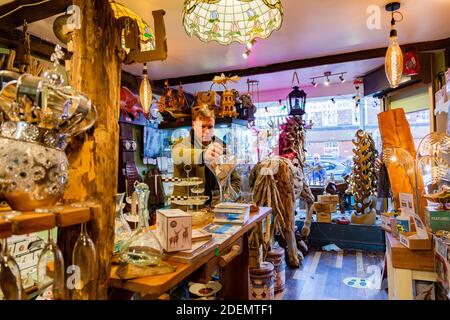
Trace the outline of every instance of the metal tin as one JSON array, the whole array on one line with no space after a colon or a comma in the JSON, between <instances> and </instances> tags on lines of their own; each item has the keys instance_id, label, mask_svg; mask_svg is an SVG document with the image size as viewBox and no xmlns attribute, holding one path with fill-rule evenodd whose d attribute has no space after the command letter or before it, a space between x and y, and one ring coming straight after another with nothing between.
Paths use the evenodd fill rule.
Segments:
<instances>
[{"instance_id":1,"label":"metal tin","mask_svg":"<svg viewBox=\"0 0 450 320\"><path fill-rule=\"evenodd\" d=\"M284 261L285 255L285 250L278 246L268 252L267 257L267 261L271 262L274 266L275 289L275 294L285 289L285 265Z\"/></svg>"},{"instance_id":2,"label":"metal tin","mask_svg":"<svg viewBox=\"0 0 450 320\"><path fill-rule=\"evenodd\" d=\"M275 295L274 280L274 267L272 263L268 262L263 262L259 268L250 268L250 300L273 300Z\"/></svg>"}]
</instances>

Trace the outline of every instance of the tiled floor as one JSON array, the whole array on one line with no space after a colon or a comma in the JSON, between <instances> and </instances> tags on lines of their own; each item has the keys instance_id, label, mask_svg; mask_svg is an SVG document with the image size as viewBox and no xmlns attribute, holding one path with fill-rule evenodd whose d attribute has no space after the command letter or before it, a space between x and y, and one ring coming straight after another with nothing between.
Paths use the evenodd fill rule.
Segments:
<instances>
[{"instance_id":1,"label":"tiled floor","mask_svg":"<svg viewBox=\"0 0 450 320\"><path fill-rule=\"evenodd\" d=\"M374 269L383 272L384 252L345 251L338 252L310 251L304 259L300 268L296 269L291 269L286 266L286 287L284 291L276 295L276 299L281 300L388 300L387 290L380 289L358 288L350 287L344 283L344 279L350 277L356 277L366 279L366 282L370 288L373 283L380 282L381 278L378 272L373 272Z\"/></svg>"}]
</instances>

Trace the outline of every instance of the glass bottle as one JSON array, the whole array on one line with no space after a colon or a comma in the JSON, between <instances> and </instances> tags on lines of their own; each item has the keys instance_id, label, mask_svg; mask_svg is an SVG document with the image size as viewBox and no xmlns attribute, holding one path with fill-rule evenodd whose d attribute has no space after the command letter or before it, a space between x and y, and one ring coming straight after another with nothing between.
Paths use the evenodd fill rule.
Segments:
<instances>
[{"instance_id":1,"label":"glass bottle","mask_svg":"<svg viewBox=\"0 0 450 320\"><path fill-rule=\"evenodd\" d=\"M93 240L88 236L86 223L81 223L81 232L75 244L72 255L72 263L75 268L74 272L79 272L79 277L75 277L74 289L72 297L75 300L88 300L95 299L96 295L96 282L98 275L98 259L96 249Z\"/></svg>"},{"instance_id":2,"label":"glass bottle","mask_svg":"<svg viewBox=\"0 0 450 320\"><path fill-rule=\"evenodd\" d=\"M0 287L4 297L7 300L21 300L25 299L25 292L22 285L22 281L21 276L20 269L17 263L13 257L9 254L7 246L7 239L0 239Z\"/></svg>"},{"instance_id":3,"label":"glass bottle","mask_svg":"<svg viewBox=\"0 0 450 320\"><path fill-rule=\"evenodd\" d=\"M139 220L137 229L129 239L124 242L120 252L120 258L122 262L131 263L140 266L157 266L162 262L163 250L161 245L154 232L149 227L148 199L149 193L149 187L144 183L140 183L135 186L135 191L138 204Z\"/></svg>"},{"instance_id":4,"label":"glass bottle","mask_svg":"<svg viewBox=\"0 0 450 320\"><path fill-rule=\"evenodd\" d=\"M124 217L123 210L125 206L123 202L126 193L120 193L115 196L116 207L115 216L115 228L114 249L114 253L118 253L124 241L131 236L131 230L130 226Z\"/></svg>"}]
</instances>

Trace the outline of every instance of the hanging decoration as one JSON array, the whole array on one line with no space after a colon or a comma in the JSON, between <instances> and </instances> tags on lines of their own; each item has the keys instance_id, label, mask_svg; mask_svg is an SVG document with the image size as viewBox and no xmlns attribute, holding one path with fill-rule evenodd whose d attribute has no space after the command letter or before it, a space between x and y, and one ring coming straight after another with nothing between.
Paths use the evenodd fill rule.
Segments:
<instances>
[{"instance_id":1,"label":"hanging decoration","mask_svg":"<svg viewBox=\"0 0 450 320\"><path fill-rule=\"evenodd\" d=\"M150 109L152 102L153 95L152 90L152 89L148 76L147 68L147 64L145 63L144 63L142 80L140 85L139 96L142 107L143 108L145 117L148 119L150 114Z\"/></svg>"},{"instance_id":2,"label":"hanging decoration","mask_svg":"<svg viewBox=\"0 0 450 320\"><path fill-rule=\"evenodd\" d=\"M167 59L167 47L165 25L164 20L165 10L160 10L152 11L152 15L154 20L154 30L138 15L123 5L112 0L110 0L110 4L117 22L120 32L123 51L123 60L124 64L143 63L153 61L161 61Z\"/></svg>"},{"instance_id":3,"label":"hanging decoration","mask_svg":"<svg viewBox=\"0 0 450 320\"><path fill-rule=\"evenodd\" d=\"M113 10L115 18L118 19L122 17L127 17L134 20L137 24L139 32L139 38L141 51L149 51L155 49L155 40L154 33L150 26L140 17L135 13L123 5L112 0L110 4ZM125 27L122 31L122 47L129 53L130 49L126 47L125 40L125 34L130 33L130 25L128 22Z\"/></svg>"},{"instance_id":4,"label":"hanging decoration","mask_svg":"<svg viewBox=\"0 0 450 320\"><path fill-rule=\"evenodd\" d=\"M288 96L289 110L289 115L292 116L301 116L305 114L306 98L306 94L303 90L299 90L300 84L297 72L294 72L292 81L293 91L290 92ZM294 86L294 81L297 80L297 85Z\"/></svg>"},{"instance_id":5,"label":"hanging decoration","mask_svg":"<svg viewBox=\"0 0 450 320\"><path fill-rule=\"evenodd\" d=\"M228 45L235 41L245 45L247 50L243 55L245 59L249 56L251 47L254 43L256 38L264 39L269 37L273 31L279 30L282 24L283 16L283 8L280 0L185 0L183 15L183 23L186 31L189 36L195 36L204 42L216 41L223 45Z\"/></svg>"},{"instance_id":6,"label":"hanging decoration","mask_svg":"<svg viewBox=\"0 0 450 320\"><path fill-rule=\"evenodd\" d=\"M404 69L403 71L405 75L410 76L414 76L419 74L421 67L419 62L419 58L417 53L409 51L405 54L404 59Z\"/></svg>"},{"instance_id":7,"label":"hanging decoration","mask_svg":"<svg viewBox=\"0 0 450 320\"><path fill-rule=\"evenodd\" d=\"M356 95L353 98L353 99L355 103L355 122L358 122L358 108L360 104L361 98L359 94L359 90L361 85L363 84L363 80L361 79L355 79L353 83L355 87L356 91Z\"/></svg>"},{"instance_id":8,"label":"hanging decoration","mask_svg":"<svg viewBox=\"0 0 450 320\"><path fill-rule=\"evenodd\" d=\"M385 70L387 78L390 84L391 88L397 88L401 81L403 70L403 54L398 42L398 36L397 31L395 28L395 23L404 19L401 13L397 11L400 7L400 3L396 2L386 4L386 10L391 12L392 16L391 23L390 40L390 44L385 57ZM394 15L396 13L400 14L403 18L401 20L395 20Z\"/></svg>"}]
</instances>

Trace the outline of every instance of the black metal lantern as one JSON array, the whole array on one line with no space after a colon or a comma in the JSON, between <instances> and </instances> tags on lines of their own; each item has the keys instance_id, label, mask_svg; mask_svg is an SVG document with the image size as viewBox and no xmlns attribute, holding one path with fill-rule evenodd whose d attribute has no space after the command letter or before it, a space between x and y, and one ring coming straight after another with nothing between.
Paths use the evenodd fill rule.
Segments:
<instances>
[{"instance_id":1,"label":"black metal lantern","mask_svg":"<svg viewBox=\"0 0 450 320\"><path fill-rule=\"evenodd\" d=\"M294 86L293 87L293 91L290 92L288 96L289 102L289 106L290 110L289 115L292 116L301 116L305 114L306 96L307 96L305 92L304 91L299 89L300 84L297 73L295 71L294 73L292 82L292 86L294 83L294 79L298 79L297 80L298 85Z\"/></svg>"}]
</instances>

